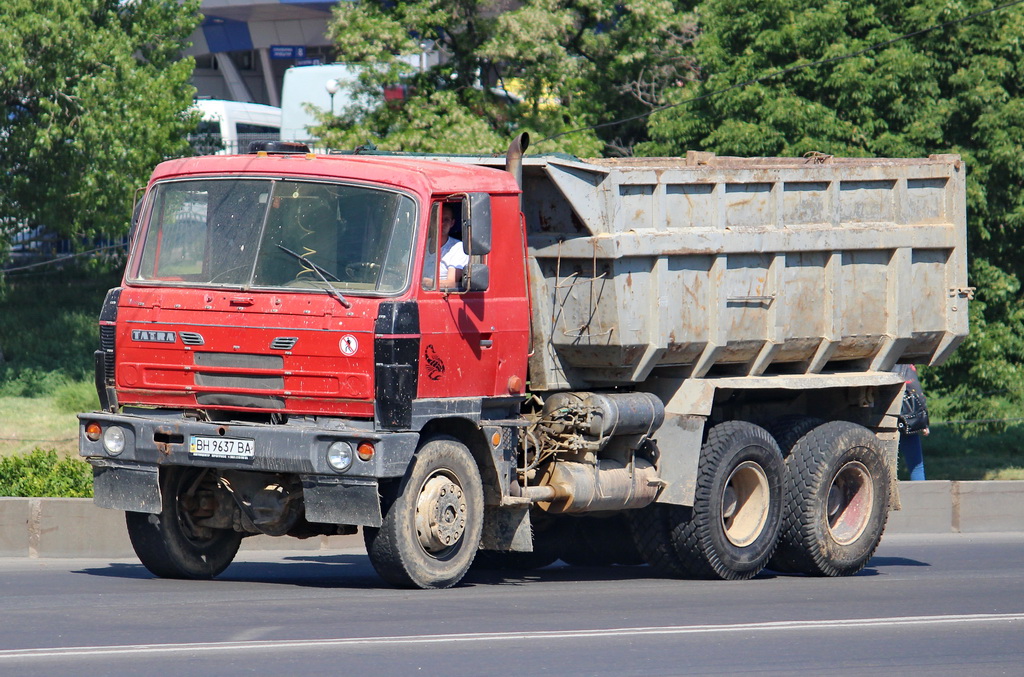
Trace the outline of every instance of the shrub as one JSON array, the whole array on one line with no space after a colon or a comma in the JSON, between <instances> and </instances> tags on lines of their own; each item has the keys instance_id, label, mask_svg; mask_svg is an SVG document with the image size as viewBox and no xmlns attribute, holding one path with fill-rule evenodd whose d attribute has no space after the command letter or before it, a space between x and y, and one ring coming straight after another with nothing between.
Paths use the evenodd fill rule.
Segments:
<instances>
[{"instance_id":1,"label":"shrub","mask_svg":"<svg viewBox=\"0 0 1024 677\"><path fill-rule=\"evenodd\" d=\"M86 462L75 457L60 457L55 450L37 449L31 453L0 458L0 495L19 497L92 497L92 469Z\"/></svg>"},{"instance_id":2,"label":"shrub","mask_svg":"<svg viewBox=\"0 0 1024 677\"><path fill-rule=\"evenodd\" d=\"M53 394L55 403L60 411L67 413L75 413L95 410L99 408L99 401L95 384L90 381L76 381L65 383L55 388Z\"/></svg>"}]
</instances>

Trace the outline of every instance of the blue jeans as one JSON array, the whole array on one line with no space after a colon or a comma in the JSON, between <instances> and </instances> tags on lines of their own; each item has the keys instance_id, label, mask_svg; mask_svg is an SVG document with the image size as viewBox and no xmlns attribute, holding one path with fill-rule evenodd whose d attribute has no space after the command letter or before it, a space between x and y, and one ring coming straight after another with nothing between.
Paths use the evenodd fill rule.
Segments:
<instances>
[{"instance_id":1,"label":"blue jeans","mask_svg":"<svg viewBox=\"0 0 1024 677\"><path fill-rule=\"evenodd\" d=\"M916 481L925 480L925 474L922 443L921 439L922 435L901 435L899 442L899 451L903 456L909 471L911 480Z\"/></svg>"}]
</instances>

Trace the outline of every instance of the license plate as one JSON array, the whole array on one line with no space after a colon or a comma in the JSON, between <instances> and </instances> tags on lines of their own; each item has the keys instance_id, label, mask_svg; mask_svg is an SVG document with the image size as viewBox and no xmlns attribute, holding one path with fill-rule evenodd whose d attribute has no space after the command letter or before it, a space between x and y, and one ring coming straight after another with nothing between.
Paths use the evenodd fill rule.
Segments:
<instances>
[{"instance_id":1,"label":"license plate","mask_svg":"<svg viewBox=\"0 0 1024 677\"><path fill-rule=\"evenodd\" d=\"M253 459L255 445L254 440L248 439L217 437L191 436L189 451L191 455L204 457L234 459Z\"/></svg>"}]
</instances>

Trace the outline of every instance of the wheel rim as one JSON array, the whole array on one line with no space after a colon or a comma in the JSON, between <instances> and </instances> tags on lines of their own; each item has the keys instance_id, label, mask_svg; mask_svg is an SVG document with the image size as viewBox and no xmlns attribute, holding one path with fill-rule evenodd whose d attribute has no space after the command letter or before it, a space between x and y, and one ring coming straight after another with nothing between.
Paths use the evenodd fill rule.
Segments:
<instances>
[{"instance_id":1,"label":"wheel rim","mask_svg":"<svg viewBox=\"0 0 1024 677\"><path fill-rule=\"evenodd\" d=\"M443 472L437 472L426 479L417 497L416 510L416 522L417 538L423 550L435 557L443 557L457 548L466 529L467 502L462 488L456 479Z\"/></svg>"},{"instance_id":2,"label":"wheel rim","mask_svg":"<svg viewBox=\"0 0 1024 677\"><path fill-rule=\"evenodd\" d=\"M835 476L829 488L826 509L826 518L831 536L839 545L848 545L854 542L865 532L871 517L874 500L874 491L870 474L866 466L858 461L851 461L843 466Z\"/></svg>"},{"instance_id":3,"label":"wheel rim","mask_svg":"<svg viewBox=\"0 0 1024 677\"><path fill-rule=\"evenodd\" d=\"M758 538L767 522L770 509L770 495L768 478L763 468L753 461L745 461L734 469L725 484L722 495L722 528L728 540L737 547L749 546Z\"/></svg>"}]
</instances>

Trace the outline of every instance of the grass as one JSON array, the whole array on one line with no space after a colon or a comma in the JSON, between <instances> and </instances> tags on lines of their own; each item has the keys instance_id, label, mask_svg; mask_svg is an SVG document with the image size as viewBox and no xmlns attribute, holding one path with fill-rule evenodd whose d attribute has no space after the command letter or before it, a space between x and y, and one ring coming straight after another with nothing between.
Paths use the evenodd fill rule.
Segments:
<instances>
[{"instance_id":1,"label":"grass","mask_svg":"<svg viewBox=\"0 0 1024 677\"><path fill-rule=\"evenodd\" d=\"M926 475L928 479L962 480L1024 480L1024 426L1013 426L1001 432L981 433L966 437L957 431L957 426L934 425L931 430L931 434L923 439L923 446ZM901 478L906 479L906 472L901 463Z\"/></svg>"},{"instance_id":2,"label":"grass","mask_svg":"<svg viewBox=\"0 0 1024 677\"><path fill-rule=\"evenodd\" d=\"M6 293L0 304L0 396L23 397L37 397L53 394L67 384L92 380L93 353L98 347L97 317L107 289L118 285L121 275L117 272L72 268L43 275L13 276L6 279Z\"/></svg>"},{"instance_id":3,"label":"grass","mask_svg":"<svg viewBox=\"0 0 1024 677\"><path fill-rule=\"evenodd\" d=\"M93 353L98 347L97 316L107 289L119 284L120 274L117 270L98 270L86 267L74 267L44 274L7 277L5 296L0 301L0 457L28 453L38 448L56 450L61 456L77 454L77 412L94 409L99 405L93 384Z\"/></svg>"},{"instance_id":4,"label":"grass","mask_svg":"<svg viewBox=\"0 0 1024 677\"><path fill-rule=\"evenodd\" d=\"M61 408L54 397L0 397L0 457L28 453L38 448L57 450L62 455L71 455L77 453L78 443L78 424L74 413Z\"/></svg>"}]
</instances>

